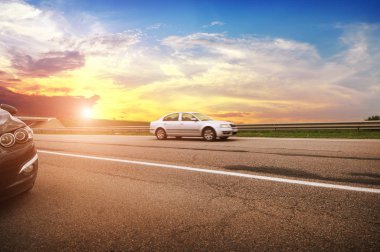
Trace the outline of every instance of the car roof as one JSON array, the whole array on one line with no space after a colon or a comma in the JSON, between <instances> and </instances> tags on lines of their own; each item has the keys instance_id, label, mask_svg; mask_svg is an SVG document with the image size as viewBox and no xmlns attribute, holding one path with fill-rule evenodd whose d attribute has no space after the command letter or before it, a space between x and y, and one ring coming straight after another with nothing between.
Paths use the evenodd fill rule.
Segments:
<instances>
[{"instance_id":1,"label":"car roof","mask_svg":"<svg viewBox=\"0 0 380 252\"><path fill-rule=\"evenodd\" d=\"M161 119L169 115L179 113L193 113L191 114L195 113L199 113L200 112L195 112L181 111L176 111L178 112L174 112L166 114L161 117Z\"/></svg>"},{"instance_id":2,"label":"car roof","mask_svg":"<svg viewBox=\"0 0 380 252\"><path fill-rule=\"evenodd\" d=\"M196 112L182 111L178 111L176 112L168 113L167 115L173 114L176 113L198 113L200 112Z\"/></svg>"}]
</instances>

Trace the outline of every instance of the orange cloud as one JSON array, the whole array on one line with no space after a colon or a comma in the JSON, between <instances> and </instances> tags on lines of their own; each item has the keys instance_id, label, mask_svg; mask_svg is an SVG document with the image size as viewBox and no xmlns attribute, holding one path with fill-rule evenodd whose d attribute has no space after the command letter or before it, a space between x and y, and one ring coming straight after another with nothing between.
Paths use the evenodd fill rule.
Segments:
<instances>
[{"instance_id":1,"label":"orange cloud","mask_svg":"<svg viewBox=\"0 0 380 252\"><path fill-rule=\"evenodd\" d=\"M95 105L98 100L99 100L100 96L94 96L89 98L68 96L56 96L28 95L16 93L11 91L6 88L0 86L0 104L8 104L14 106L18 109L18 115L37 116L55 117L64 118L70 118L81 117L82 110L84 107L89 108Z\"/></svg>"},{"instance_id":2,"label":"orange cloud","mask_svg":"<svg viewBox=\"0 0 380 252\"><path fill-rule=\"evenodd\" d=\"M80 67L84 66L85 62L85 56L76 51L67 51L63 52L50 52L44 53L42 58L35 60L31 56L27 55L23 55L18 53L13 55L12 62L12 67L18 70L20 74L24 76L35 77L47 77L51 75L57 74L64 71L73 70Z\"/></svg>"}]
</instances>

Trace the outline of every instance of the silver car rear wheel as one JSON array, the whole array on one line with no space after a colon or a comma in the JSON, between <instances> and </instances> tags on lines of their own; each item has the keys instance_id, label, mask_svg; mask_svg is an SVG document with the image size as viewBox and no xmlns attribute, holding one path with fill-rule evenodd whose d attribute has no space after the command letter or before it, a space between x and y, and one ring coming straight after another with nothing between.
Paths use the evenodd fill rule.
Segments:
<instances>
[{"instance_id":1,"label":"silver car rear wheel","mask_svg":"<svg viewBox=\"0 0 380 252\"><path fill-rule=\"evenodd\" d=\"M155 134L158 140L165 140L167 137L167 135L164 129L160 128L156 130L156 134Z\"/></svg>"},{"instance_id":2,"label":"silver car rear wheel","mask_svg":"<svg viewBox=\"0 0 380 252\"><path fill-rule=\"evenodd\" d=\"M202 135L202 137L205 139L203 140L210 141L214 141L216 138L216 133L213 128L207 127L209 128L204 129Z\"/></svg>"}]
</instances>

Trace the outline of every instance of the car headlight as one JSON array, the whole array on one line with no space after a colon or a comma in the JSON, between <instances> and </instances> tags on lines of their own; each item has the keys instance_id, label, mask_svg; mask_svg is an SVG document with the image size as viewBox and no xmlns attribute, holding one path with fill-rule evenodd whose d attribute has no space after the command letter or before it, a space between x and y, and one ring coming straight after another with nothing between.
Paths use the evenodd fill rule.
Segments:
<instances>
[{"instance_id":1,"label":"car headlight","mask_svg":"<svg viewBox=\"0 0 380 252\"><path fill-rule=\"evenodd\" d=\"M27 127L22 128L15 131L14 134L15 138L17 143L23 143L27 142L27 141L32 139L33 135L32 129L27 126Z\"/></svg>"},{"instance_id":2,"label":"car headlight","mask_svg":"<svg viewBox=\"0 0 380 252\"><path fill-rule=\"evenodd\" d=\"M220 128L230 128L231 127L230 124L222 124L221 123Z\"/></svg>"},{"instance_id":3,"label":"car headlight","mask_svg":"<svg viewBox=\"0 0 380 252\"><path fill-rule=\"evenodd\" d=\"M32 139L33 137L33 132L31 128L27 126L26 127L18 129L13 133L6 133L0 136L0 145L7 148L10 147L11 147L16 143L24 143Z\"/></svg>"},{"instance_id":4,"label":"car headlight","mask_svg":"<svg viewBox=\"0 0 380 252\"><path fill-rule=\"evenodd\" d=\"M13 134L11 133L6 133L2 135L1 134L0 140L0 144L4 147L9 147L13 146L15 142L15 138Z\"/></svg>"}]
</instances>

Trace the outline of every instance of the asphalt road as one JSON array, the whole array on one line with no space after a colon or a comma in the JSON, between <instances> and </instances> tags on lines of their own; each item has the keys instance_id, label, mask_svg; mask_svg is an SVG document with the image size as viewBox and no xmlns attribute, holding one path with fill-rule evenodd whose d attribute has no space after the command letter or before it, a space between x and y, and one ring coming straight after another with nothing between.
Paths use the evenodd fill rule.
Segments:
<instances>
[{"instance_id":1,"label":"asphalt road","mask_svg":"<svg viewBox=\"0 0 380 252\"><path fill-rule=\"evenodd\" d=\"M187 251L191 250L208 251L292 251L296 250L313 251L378 251L380 247L380 140L337 140L233 138L231 140L208 143L198 139L190 139L159 141L152 137L122 136L35 135L36 143L39 150L40 169L35 187L29 192L7 201L0 203L0 251L106 251Z\"/></svg>"}]
</instances>

